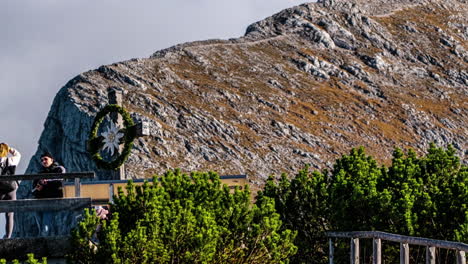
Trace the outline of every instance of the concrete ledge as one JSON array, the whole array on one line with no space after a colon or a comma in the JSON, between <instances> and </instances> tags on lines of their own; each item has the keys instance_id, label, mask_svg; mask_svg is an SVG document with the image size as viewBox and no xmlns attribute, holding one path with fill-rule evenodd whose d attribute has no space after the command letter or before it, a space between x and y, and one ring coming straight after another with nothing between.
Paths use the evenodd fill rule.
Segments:
<instances>
[{"instance_id":1,"label":"concrete ledge","mask_svg":"<svg viewBox=\"0 0 468 264\"><path fill-rule=\"evenodd\" d=\"M26 255L29 253L33 253L36 258L48 257L49 258L62 258L71 251L71 237L60 236L62 237L50 237L28 238L20 238L4 239L0 239L0 258L3 258L7 260L20 259L18 260L26 259Z\"/></svg>"}]
</instances>

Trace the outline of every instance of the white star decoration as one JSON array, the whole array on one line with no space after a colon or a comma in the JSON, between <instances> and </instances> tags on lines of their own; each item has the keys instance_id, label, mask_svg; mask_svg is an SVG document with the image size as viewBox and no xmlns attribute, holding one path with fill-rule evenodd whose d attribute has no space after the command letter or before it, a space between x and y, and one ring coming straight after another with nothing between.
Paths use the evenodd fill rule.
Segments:
<instances>
[{"instance_id":1,"label":"white star decoration","mask_svg":"<svg viewBox=\"0 0 468 264\"><path fill-rule=\"evenodd\" d=\"M117 126L112 122L110 122L110 126L108 128L106 132L101 133L101 136L105 137L104 138L104 144L103 148L104 152L106 149L112 154L110 155L114 155L114 150L115 148L118 152L119 144L120 139L125 135L123 133L119 133L119 127Z\"/></svg>"}]
</instances>

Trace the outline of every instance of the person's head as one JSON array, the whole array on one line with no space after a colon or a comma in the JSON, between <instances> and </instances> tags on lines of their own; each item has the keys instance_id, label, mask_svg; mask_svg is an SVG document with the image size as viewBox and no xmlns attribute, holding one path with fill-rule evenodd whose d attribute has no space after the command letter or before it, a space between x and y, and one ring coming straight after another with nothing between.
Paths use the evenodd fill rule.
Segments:
<instances>
[{"instance_id":1,"label":"person's head","mask_svg":"<svg viewBox=\"0 0 468 264\"><path fill-rule=\"evenodd\" d=\"M42 166L46 168L51 166L54 162L54 158L53 157L49 152L46 152L42 154L40 158Z\"/></svg>"},{"instance_id":2,"label":"person's head","mask_svg":"<svg viewBox=\"0 0 468 264\"><path fill-rule=\"evenodd\" d=\"M2 157L6 157L8 153L9 150L9 146L5 143L0 143L0 158Z\"/></svg>"}]
</instances>

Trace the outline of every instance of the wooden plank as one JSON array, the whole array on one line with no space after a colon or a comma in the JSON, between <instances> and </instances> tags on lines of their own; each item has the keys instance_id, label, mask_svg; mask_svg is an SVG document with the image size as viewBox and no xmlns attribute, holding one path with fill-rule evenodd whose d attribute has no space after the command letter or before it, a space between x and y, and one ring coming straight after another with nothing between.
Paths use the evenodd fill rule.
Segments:
<instances>
[{"instance_id":1,"label":"wooden plank","mask_svg":"<svg viewBox=\"0 0 468 264\"><path fill-rule=\"evenodd\" d=\"M426 247L426 264L436 264L436 247L428 247L430 246Z\"/></svg>"},{"instance_id":2,"label":"wooden plank","mask_svg":"<svg viewBox=\"0 0 468 264\"><path fill-rule=\"evenodd\" d=\"M360 259L359 252L360 251L359 244L359 238L351 238L351 242L350 263L353 264L359 264Z\"/></svg>"},{"instance_id":3,"label":"wooden plank","mask_svg":"<svg viewBox=\"0 0 468 264\"><path fill-rule=\"evenodd\" d=\"M47 237L25 238L0 239L0 257L10 261L16 259L23 260L27 258L26 254L33 253L36 258L48 257L49 258L62 258L72 250L70 237L60 236L62 237Z\"/></svg>"},{"instance_id":4,"label":"wooden plank","mask_svg":"<svg viewBox=\"0 0 468 264\"><path fill-rule=\"evenodd\" d=\"M405 243L400 243L400 264L409 264L409 244Z\"/></svg>"},{"instance_id":5,"label":"wooden plank","mask_svg":"<svg viewBox=\"0 0 468 264\"><path fill-rule=\"evenodd\" d=\"M94 178L96 173L92 172L77 172L75 173L61 173L39 174L34 174L12 175L4 175L0 177L0 181L28 180L41 179L65 179L86 178Z\"/></svg>"},{"instance_id":6,"label":"wooden plank","mask_svg":"<svg viewBox=\"0 0 468 264\"><path fill-rule=\"evenodd\" d=\"M373 264L381 264L381 239L377 238L374 238L373 241Z\"/></svg>"},{"instance_id":7,"label":"wooden plank","mask_svg":"<svg viewBox=\"0 0 468 264\"><path fill-rule=\"evenodd\" d=\"M51 198L47 199L34 199L12 200L0 200L0 212L42 211L70 211L88 207L90 207L92 203L91 198Z\"/></svg>"},{"instance_id":8,"label":"wooden plank","mask_svg":"<svg viewBox=\"0 0 468 264\"><path fill-rule=\"evenodd\" d=\"M109 200L109 184L85 184L81 183L80 186L80 197L89 197L93 200L100 199L105 199ZM75 185L64 184L63 191L63 197L66 198L72 198L77 197L75 194ZM95 183L99 183L99 181L95 181Z\"/></svg>"},{"instance_id":9,"label":"wooden plank","mask_svg":"<svg viewBox=\"0 0 468 264\"><path fill-rule=\"evenodd\" d=\"M430 239L417 237L413 237L400 235L377 231L354 231L352 232L327 232L327 237L342 238L379 238L385 240L402 243L412 244L413 245L432 246L440 248L444 248L449 249L463 251L468 252L468 244L463 243L459 242L455 242L440 240Z\"/></svg>"}]
</instances>

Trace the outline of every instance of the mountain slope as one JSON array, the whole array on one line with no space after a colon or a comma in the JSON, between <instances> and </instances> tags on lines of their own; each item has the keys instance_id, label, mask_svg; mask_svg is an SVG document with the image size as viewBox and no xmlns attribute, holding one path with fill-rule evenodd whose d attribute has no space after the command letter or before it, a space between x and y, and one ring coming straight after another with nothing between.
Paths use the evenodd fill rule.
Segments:
<instances>
[{"instance_id":1,"label":"mountain slope","mask_svg":"<svg viewBox=\"0 0 468 264\"><path fill-rule=\"evenodd\" d=\"M326 0L290 8L249 26L244 37L227 40L211 40L181 44L155 53L150 58L130 60L109 65L81 74L66 84L57 94L46 122L37 151L28 168L29 173L38 169L38 155L46 149L55 154L70 171L96 170L86 151L86 140L95 115L108 103L107 88L116 87L124 90L124 105L136 120L150 121L151 136L137 139L126 167L127 177L146 177L178 166L184 170L213 170L223 174L248 174L253 183L260 183L262 178L283 172L292 173L307 163L317 168L327 167L340 155L357 146L365 146L370 154L385 162L390 159L393 147L411 147L423 152L430 141L442 145L453 144L464 158L468 133L468 103L467 5L465 0L399 1ZM109 177L104 171L97 171L101 180Z\"/></svg>"}]
</instances>

